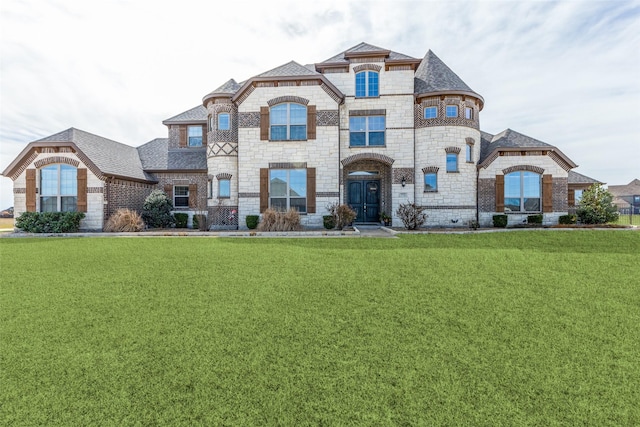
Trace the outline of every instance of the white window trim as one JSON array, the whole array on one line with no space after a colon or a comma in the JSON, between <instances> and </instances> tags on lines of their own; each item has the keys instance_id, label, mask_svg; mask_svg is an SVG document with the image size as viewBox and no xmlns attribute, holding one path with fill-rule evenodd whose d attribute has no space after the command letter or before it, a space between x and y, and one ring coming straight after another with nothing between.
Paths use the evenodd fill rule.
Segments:
<instances>
[{"instance_id":1,"label":"white window trim","mask_svg":"<svg viewBox=\"0 0 640 427\"><path fill-rule=\"evenodd\" d=\"M176 209L185 209L189 208L189 185L174 185L173 188L173 207ZM186 196L187 202L185 206L177 206L176 201L177 197L181 198L185 198ZM186 188L186 195L177 195L176 188L179 188L177 187Z\"/></svg>"}]
</instances>

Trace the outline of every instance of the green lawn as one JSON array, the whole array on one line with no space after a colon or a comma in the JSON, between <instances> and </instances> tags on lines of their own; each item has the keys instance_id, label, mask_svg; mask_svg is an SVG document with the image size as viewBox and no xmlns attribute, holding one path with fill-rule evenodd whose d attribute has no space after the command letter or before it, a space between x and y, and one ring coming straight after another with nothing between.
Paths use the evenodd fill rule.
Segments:
<instances>
[{"instance_id":1,"label":"green lawn","mask_svg":"<svg viewBox=\"0 0 640 427\"><path fill-rule=\"evenodd\" d=\"M624 230L528 230L511 232L458 235L403 235L398 239L344 238L325 239L199 238L0 238L0 425L229 426L277 425L288 426L318 425L535 426L640 426L640 232Z\"/></svg>"},{"instance_id":2,"label":"green lawn","mask_svg":"<svg viewBox=\"0 0 640 427\"><path fill-rule=\"evenodd\" d=\"M640 215L620 215L618 220L614 223L616 224L623 225L640 225Z\"/></svg>"}]
</instances>

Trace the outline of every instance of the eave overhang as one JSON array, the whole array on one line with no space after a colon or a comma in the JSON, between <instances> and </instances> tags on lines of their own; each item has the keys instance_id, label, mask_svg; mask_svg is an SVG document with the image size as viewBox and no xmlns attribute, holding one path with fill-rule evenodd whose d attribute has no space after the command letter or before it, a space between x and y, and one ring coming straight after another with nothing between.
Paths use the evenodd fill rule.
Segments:
<instances>
[{"instance_id":1,"label":"eave overhang","mask_svg":"<svg viewBox=\"0 0 640 427\"><path fill-rule=\"evenodd\" d=\"M280 81L288 81L286 82L295 81L310 81L317 80L323 84L333 92L340 101L341 104L344 99L344 94L325 77L322 75L303 75L299 76L280 76L258 77L251 78L244 83L231 99L233 102L237 102L250 87L256 88L258 83L265 82L274 82L276 87Z\"/></svg>"},{"instance_id":2,"label":"eave overhang","mask_svg":"<svg viewBox=\"0 0 640 427\"><path fill-rule=\"evenodd\" d=\"M482 96L476 93L471 91L449 90L442 91L437 91L422 93L418 93L414 94L415 99L418 104L422 98L433 97L439 96L443 97L447 95L455 95L468 96L473 98L477 100L479 105L479 110L482 111L484 104L484 100Z\"/></svg>"},{"instance_id":3,"label":"eave overhang","mask_svg":"<svg viewBox=\"0 0 640 427\"><path fill-rule=\"evenodd\" d=\"M477 165L477 169L485 168L489 166L496 158L500 157L500 152L523 152L540 151L545 152L548 157L552 153L552 159L556 161L563 169L568 170L578 167L578 165L576 164L557 148L550 146L541 146L539 147L499 147L491 151L482 162Z\"/></svg>"}]
</instances>

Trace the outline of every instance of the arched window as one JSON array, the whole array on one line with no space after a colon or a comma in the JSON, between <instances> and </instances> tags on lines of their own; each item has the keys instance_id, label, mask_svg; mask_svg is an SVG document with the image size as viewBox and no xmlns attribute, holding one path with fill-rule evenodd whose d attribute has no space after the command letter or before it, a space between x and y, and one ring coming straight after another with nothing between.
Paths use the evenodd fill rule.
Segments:
<instances>
[{"instance_id":1,"label":"arched window","mask_svg":"<svg viewBox=\"0 0 640 427\"><path fill-rule=\"evenodd\" d=\"M537 173L528 171L518 171L509 173L504 176L504 201L505 211L526 212L541 212L541 175Z\"/></svg>"},{"instance_id":2,"label":"arched window","mask_svg":"<svg viewBox=\"0 0 640 427\"><path fill-rule=\"evenodd\" d=\"M307 107L303 105L294 103L283 103L271 107L269 116L270 126L270 140L307 140Z\"/></svg>"},{"instance_id":3,"label":"arched window","mask_svg":"<svg viewBox=\"0 0 640 427\"><path fill-rule=\"evenodd\" d=\"M379 73L375 71L369 71L356 72L356 78L355 82L356 90L356 97L375 97L379 96Z\"/></svg>"},{"instance_id":4,"label":"arched window","mask_svg":"<svg viewBox=\"0 0 640 427\"><path fill-rule=\"evenodd\" d=\"M77 168L73 166L65 164L51 164L40 169L40 212L72 212L77 211L77 199L78 191Z\"/></svg>"}]
</instances>

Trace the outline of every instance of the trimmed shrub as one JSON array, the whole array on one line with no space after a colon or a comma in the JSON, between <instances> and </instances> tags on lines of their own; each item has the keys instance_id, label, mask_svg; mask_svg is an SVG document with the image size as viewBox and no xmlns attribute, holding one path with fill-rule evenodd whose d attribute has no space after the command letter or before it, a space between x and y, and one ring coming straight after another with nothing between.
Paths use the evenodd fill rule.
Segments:
<instances>
[{"instance_id":1,"label":"trimmed shrub","mask_svg":"<svg viewBox=\"0 0 640 427\"><path fill-rule=\"evenodd\" d=\"M145 228L144 222L138 212L130 210L125 208L121 208L111 215L104 227L104 231L111 232L139 232Z\"/></svg>"},{"instance_id":2,"label":"trimmed shrub","mask_svg":"<svg viewBox=\"0 0 640 427\"><path fill-rule=\"evenodd\" d=\"M176 228L187 228L188 218L188 214L186 213L175 213L174 215Z\"/></svg>"},{"instance_id":3,"label":"trimmed shrub","mask_svg":"<svg viewBox=\"0 0 640 427\"><path fill-rule=\"evenodd\" d=\"M26 232L35 233L71 233L79 231L80 222L86 215L82 212L25 212L15 219L15 227Z\"/></svg>"},{"instance_id":4,"label":"trimmed shrub","mask_svg":"<svg viewBox=\"0 0 640 427\"><path fill-rule=\"evenodd\" d=\"M567 214L569 215L563 215L559 217L559 224L576 224L577 220L577 216L572 214Z\"/></svg>"},{"instance_id":5,"label":"trimmed shrub","mask_svg":"<svg viewBox=\"0 0 640 427\"><path fill-rule=\"evenodd\" d=\"M171 227L175 224L175 220L171 212L173 208L172 202L162 190L153 190L145 200L143 205L142 218L149 228L166 228Z\"/></svg>"},{"instance_id":6,"label":"trimmed shrub","mask_svg":"<svg viewBox=\"0 0 640 427\"><path fill-rule=\"evenodd\" d=\"M396 212L396 213L403 223L406 229L411 230L417 229L425 223L428 216L422 212L426 209L423 207L419 206L414 203L407 203L405 204L400 204Z\"/></svg>"},{"instance_id":7,"label":"trimmed shrub","mask_svg":"<svg viewBox=\"0 0 640 427\"><path fill-rule=\"evenodd\" d=\"M505 214L499 214L497 215L493 215L493 226L495 227L504 228L507 226L508 222L508 216Z\"/></svg>"},{"instance_id":8,"label":"trimmed shrub","mask_svg":"<svg viewBox=\"0 0 640 427\"><path fill-rule=\"evenodd\" d=\"M334 202L326 206L327 211L328 210L334 221L334 228L342 229L346 226L350 225L357 216L357 213L349 206L345 204L340 205Z\"/></svg>"},{"instance_id":9,"label":"trimmed shrub","mask_svg":"<svg viewBox=\"0 0 640 427\"><path fill-rule=\"evenodd\" d=\"M334 229L335 227L335 220L333 216L331 215L324 215L323 218L323 225L325 229Z\"/></svg>"},{"instance_id":10,"label":"trimmed shrub","mask_svg":"<svg viewBox=\"0 0 640 427\"><path fill-rule=\"evenodd\" d=\"M259 215L247 215L246 218L246 224L249 229L255 229L258 225L259 219Z\"/></svg>"},{"instance_id":11,"label":"trimmed shrub","mask_svg":"<svg viewBox=\"0 0 640 427\"><path fill-rule=\"evenodd\" d=\"M531 215L527 216L527 222L530 224L534 224L541 225L543 222L543 215L541 214L534 214L536 215Z\"/></svg>"},{"instance_id":12,"label":"trimmed shrub","mask_svg":"<svg viewBox=\"0 0 640 427\"><path fill-rule=\"evenodd\" d=\"M272 209L268 209L263 212L263 217L258 226L258 230L263 231L297 231L302 229L299 212L295 209L290 209L284 212Z\"/></svg>"}]
</instances>

